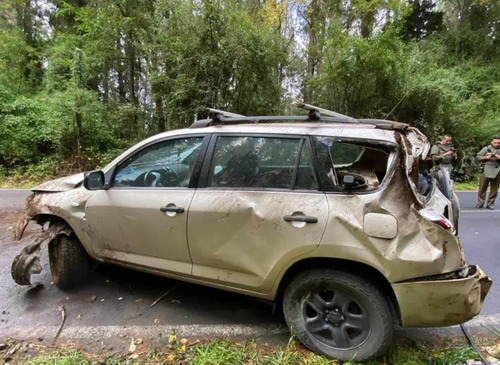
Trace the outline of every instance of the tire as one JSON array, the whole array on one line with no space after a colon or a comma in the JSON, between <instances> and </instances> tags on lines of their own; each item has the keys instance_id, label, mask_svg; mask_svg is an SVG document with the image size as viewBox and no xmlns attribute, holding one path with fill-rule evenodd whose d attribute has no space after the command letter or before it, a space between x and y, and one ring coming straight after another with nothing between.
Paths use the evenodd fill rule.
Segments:
<instances>
[{"instance_id":1,"label":"tire","mask_svg":"<svg viewBox=\"0 0 500 365\"><path fill-rule=\"evenodd\" d=\"M78 239L73 234L69 237L65 235L58 235L49 243L49 260L52 278L53 282L60 288L68 288L76 286L84 281L88 275L90 268L91 260L87 253Z\"/></svg>"},{"instance_id":2,"label":"tire","mask_svg":"<svg viewBox=\"0 0 500 365\"><path fill-rule=\"evenodd\" d=\"M284 316L291 332L303 344L314 352L345 362L350 361L363 361L376 357L384 352L391 340L394 326L393 317L390 305L385 295L372 284L360 276L338 270L323 269L302 272L290 282L285 291L283 301Z\"/></svg>"}]
</instances>

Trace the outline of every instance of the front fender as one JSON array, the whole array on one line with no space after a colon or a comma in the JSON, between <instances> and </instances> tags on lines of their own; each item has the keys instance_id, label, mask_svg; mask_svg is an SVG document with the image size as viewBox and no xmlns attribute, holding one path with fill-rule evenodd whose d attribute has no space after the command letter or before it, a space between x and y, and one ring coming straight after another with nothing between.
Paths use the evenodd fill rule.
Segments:
<instances>
[{"instance_id":1,"label":"front fender","mask_svg":"<svg viewBox=\"0 0 500 365\"><path fill-rule=\"evenodd\" d=\"M40 255L52 239L61 234L69 236L74 233L78 238L89 255L93 257L93 252L86 232L85 211L85 204L92 193L82 188L77 188L72 190L57 192L42 192L36 191L27 198L24 205L24 215L18 220L14 233L15 239L20 240L23 236L28 223L33 220L42 226L42 232L38 233L23 249L20 254L16 256L11 267L11 274L15 282L21 285L30 285L30 276L41 272ZM50 222L49 228L44 229L46 222Z\"/></svg>"}]
</instances>

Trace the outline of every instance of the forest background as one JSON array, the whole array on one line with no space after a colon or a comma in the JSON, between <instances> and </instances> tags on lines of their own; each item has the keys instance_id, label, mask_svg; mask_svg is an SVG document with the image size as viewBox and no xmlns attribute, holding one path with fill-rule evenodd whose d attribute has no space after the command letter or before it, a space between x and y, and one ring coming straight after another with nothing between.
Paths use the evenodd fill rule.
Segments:
<instances>
[{"instance_id":1,"label":"forest background","mask_svg":"<svg viewBox=\"0 0 500 365\"><path fill-rule=\"evenodd\" d=\"M101 167L126 148L145 137L167 130L189 126L195 119L206 117L206 106L248 115L297 113L291 101L297 99L355 117L385 118L417 126L435 143L443 132L452 135L460 157L455 170L455 179L465 181L474 178L477 169L474 154L500 132L500 2L496 0L69 0L1 0L0 5L0 181L35 182L51 177Z\"/></svg>"}]
</instances>

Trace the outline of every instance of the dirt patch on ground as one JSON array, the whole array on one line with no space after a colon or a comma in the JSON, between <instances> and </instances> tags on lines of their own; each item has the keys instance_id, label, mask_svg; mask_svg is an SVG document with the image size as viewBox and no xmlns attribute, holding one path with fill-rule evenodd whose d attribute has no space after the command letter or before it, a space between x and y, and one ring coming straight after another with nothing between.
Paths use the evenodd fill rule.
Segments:
<instances>
[{"instance_id":1,"label":"dirt patch on ground","mask_svg":"<svg viewBox=\"0 0 500 365\"><path fill-rule=\"evenodd\" d=\"M14 240L14 231L17 221L22 215L22 211L0 211L0 246L8 244L12 244Z\"/></svg>"},{"instance_id":2,"label":"dirt patch on ground","mask_svg":"<svg viewBox=\"0 0 500 365\"><path fill-rule=\"evenodd\" d=\"M16 223L18 219L22 216L22 212L20 211L0 211L0 224L3 228L4 225L11 225Z\"/></svg>"},{"instance_id":3,"label":"dirt patch on ground","mask_svg":"<svg viewBox=\"0 0 500 365\"><path fill-rule=\"evenodd\" d=\"M40 231L40 226L34 222L30 222L24 233L22 241L16 241L14 238L14 232L17 222L23 215L22 211L0 211L0 247L15 245L23 245L29 241L29 237L35 233Z\"/></svg>"}]
</instances>

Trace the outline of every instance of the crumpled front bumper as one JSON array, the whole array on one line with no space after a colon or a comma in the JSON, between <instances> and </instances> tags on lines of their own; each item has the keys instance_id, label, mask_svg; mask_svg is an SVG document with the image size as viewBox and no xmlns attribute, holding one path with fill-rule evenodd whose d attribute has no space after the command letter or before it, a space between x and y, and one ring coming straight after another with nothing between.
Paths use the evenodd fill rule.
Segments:
<instances>
[{"instance_id":1,"label":"crumpled front bumper","mask_svg":"<svg viewBox=\"0 0 500 365\"><path fill-rule=\"evenodd\" d=\"M15 257L12 263L11 270L11 274L15 282L20 285L31 285L31 275L38 274L43 270L40 263L40 254L57 235L62 234L70 236L72 232L71 228L64 222L54 222L45 230L34 238L34 240L24 247L20 254ZM20 239L27 224L25 221L26 218L22 218L18 223L16 230L16 234Z\"/></svg>"},{"instance_id":2,"label":"crumpled front bumper","mask_svg":"<svg viewBox=\"0 0 500 365\"><path fill-rule=\"evenodd\" d=\"M492 284L492 280L477 266L471 264L465 277L452 276L448 278L447 276L426 278L416 281L401 282L392 284L399 306L401 317L402 327L432 327L456 325L470 320L480 312L485 298Z\"/></svg>"}]
</instances>

